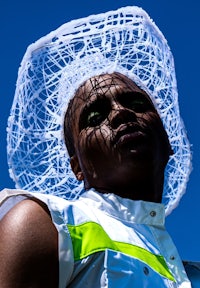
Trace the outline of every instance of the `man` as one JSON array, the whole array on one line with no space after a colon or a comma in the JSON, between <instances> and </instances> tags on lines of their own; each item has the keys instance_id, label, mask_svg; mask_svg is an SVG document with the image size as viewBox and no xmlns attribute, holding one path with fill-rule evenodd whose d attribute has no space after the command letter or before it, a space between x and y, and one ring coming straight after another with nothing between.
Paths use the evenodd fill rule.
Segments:
<instances>
[{"instance_id":1,"label":"man","mask_svg":"<svg viewBox=\"0 0 200 288\"><path fill-rule=\"evenodd\" d=\"M176 106L176 88L170 64L171 54L162 36L143 10L136 7L128 7L82 20L69 24L32 46L25 56L19 76L16 97L8 127L9 139L9 162L15 175L16 181L21 188L34 191L37 186L53 195L53 188L60 197L31 192L6 190L2 192L0 247L1 259L4 259L0 271L0 287L80 287L192 287L175 247L164 227L164 216L163 195L169 198L171 187L176 196L166 203L166 210L170 211L181 194L188 175L189 149L187 145L181 146L181 137L187 142ZM70 201L62 198L63 170L67 179L66 192L70 189L78 199ZM76 176L76 181L71 176L63 140L59 132L64 133L72 170ZM152 60L156 53L160 51L162 44L164 56L161 68L159 54L157 64ZM166 181L164 172L170 156L174 167L169 167ZM187 173L180 179L175 172L177 166ZM90 34L85 27L87 23L95 29ZM169 124L171 117L176 126L175 132ZM172 136L171 132L179 134L178 142ZM122 25L121 16L128 26ZM26 96L30 98L26 106ZM84 182L84 192L80 191ZM180 159L176 160L181 155L186 155ZM76 30L81 29L80 36ZM150 40L145 47L148 36ZM149 74L152 67L153 74Z\"/></svg>"},{"instance_id":2,"label":"man","mask_svg":"<svg viewBox=\"0 0 200 288\"><path fill-rule=\"evenodd\" d=\"M86 189L94 188L102 192L112 192L125 198L136 200L143 200L160 203L162 198L164 175L164 170L169 158L171 152L168 138L158 114L152 102L146 93L140 89L128 78L118 73L100 75L90 79L80 87L75 96L71 108L66 117L66 122L69 123L69 128L66 134L66 144L72 129L73 136L72 137L73 148L68 147L68 151L72 150L71 161L72 169L79 180L84 180Z\"/></svg>"}]
</instances>

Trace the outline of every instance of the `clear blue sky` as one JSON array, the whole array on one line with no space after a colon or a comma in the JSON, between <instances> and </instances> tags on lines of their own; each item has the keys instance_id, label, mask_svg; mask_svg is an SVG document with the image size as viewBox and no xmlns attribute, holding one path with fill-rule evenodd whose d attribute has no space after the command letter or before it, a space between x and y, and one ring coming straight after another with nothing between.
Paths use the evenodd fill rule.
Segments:
<instances>
[{"instance_id":1,"label":"clear blue sky","mask_svg":"<svg viewBox=\"0 0 200 288\"><path fill-rule=\"evenodd\" d=\"M22 58L28 45L50 32L69 20L118 8L123 6L136 5L141 7L146 10L165 36L174 55L176 68L179 94L179 99L181 114L187 129L193 152L193 169L188 186L187 192L183 197L179 205L171 215L167 217L166 225L177 247L182 258L188 260L200 260L200 237L199 233L200 209L200 191L199 187L200 173L200 155L199 118L200 114L199 85L200 83L199 72L200 63L198 38L200 35L199 31L200 23L198 1L164 0L72 0L58 0L54 1L48 0L23 0L13 1L7 0L0 0L0 110L0 130L1 134L0 143L0 190L5 187L14 188L14 183L10 179L8 173L6 154L6 132L7 120L14 93L18 68Z\"/></svg>"}]
</instances>

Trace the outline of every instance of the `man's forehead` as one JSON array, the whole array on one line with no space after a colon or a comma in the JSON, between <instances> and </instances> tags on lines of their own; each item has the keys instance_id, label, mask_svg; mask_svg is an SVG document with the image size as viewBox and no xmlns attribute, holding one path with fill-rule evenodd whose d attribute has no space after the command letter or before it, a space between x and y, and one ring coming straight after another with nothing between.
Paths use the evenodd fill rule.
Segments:
<instances>
[{"instance_id":1,"label":"man's forehead","mask_svg":"<svg viewBox=\"0 0 200 288\"><path fill-rule=\"evenodd\" d=\"M90 86L92 89L98 88L102 88L118 84L119 80L117 81L115 74L102 74L104 75L95 76L86 81L86 85L89 89Z\"/></svg>"},{"instance_id":2,"label":"man's forehead","mask_svg":"<svg viewBox=\"0 0 200 288\"><path fill-rule=\"evenodd\" d=\"M128 91L133 90L137 92L141 92L141 89L130 79L124 75L123 75L119 73L114 73L110 74L105 74L91 77L91 78L84 82L78 90L76 94L76 95L80 97L81 95L87 98L89 96L93 96L101 95L101 96L112 90L118 90L119 92L124 91Z\"/></svg>"},{"instance_id":3,"label":"man's forehead","mask_svg":"<svg viewBox=\"0 0 200 288\"><path fill-rule=\"evenodd\" d=\"M110 87L118 85L126 86L134 88L139 89L137 85L130 79L124 75L119 73L113 72L115 73L107 74L103 74L98 76L94 76L89 79L85 82L85 86L92 89L99 88Z\"/></svg>"}]
</instances>

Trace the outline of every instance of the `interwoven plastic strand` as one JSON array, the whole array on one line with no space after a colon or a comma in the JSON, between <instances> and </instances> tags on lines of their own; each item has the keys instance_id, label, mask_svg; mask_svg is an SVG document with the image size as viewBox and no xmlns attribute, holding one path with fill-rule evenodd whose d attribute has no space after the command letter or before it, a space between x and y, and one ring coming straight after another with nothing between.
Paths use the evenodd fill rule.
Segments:
<instances>
[{"instance_id":1,"label":"interwoven plastic strand","mask_svg":"<svg viewBox=\"0 0 200 288\"><path fill-rule=\"evenodd\" d=\"M179 113L177 89L173 57L164 37L145 11L137 7L126 7L117 10L69 22L29 46L23 59L19 71L15 95L8 123L7 151L10 174L18 188L53 194L69 199L78 197L83 190L83 184L77 181L70 168L67 150L64 143L63 130L63 119L69 101L78 87L87 79L93 76L108 72L119 71L133 80L150 95L162 119L164 126L167 131L174 154L170 159L166 169L163 202L166 208L166 214L170 213L176 206L185 190L191 168L191 153L184 126Z\"/></svg>"}]
</instances>

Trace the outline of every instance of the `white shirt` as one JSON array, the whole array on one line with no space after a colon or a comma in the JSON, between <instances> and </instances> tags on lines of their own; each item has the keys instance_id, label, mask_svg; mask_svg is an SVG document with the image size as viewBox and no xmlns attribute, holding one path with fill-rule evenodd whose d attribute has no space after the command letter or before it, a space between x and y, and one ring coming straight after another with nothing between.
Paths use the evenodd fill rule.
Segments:
<instances>
[{"instance_id":1,"label":"white shirt","mask_svg":"<svg viewBox=\"0 0 200 288\"><path fill-rule=\"evenodd\" d=\"M51 213L53 221L58 230L59 238L60 288L68 287L85 288L112 288L135 287L140 288L169 287L173 288L177 287L186 288L192 287L185 272L182 262L174 245L164 226L165 214L163 205L155 203L142 201L135 201L128 199L122 198L113 194L101 194L92 189L83 194L78 200L72 201L65 200L54 196L37 193L31 195L40 199L46 203Z\"/></svg>"}]
</instances>

